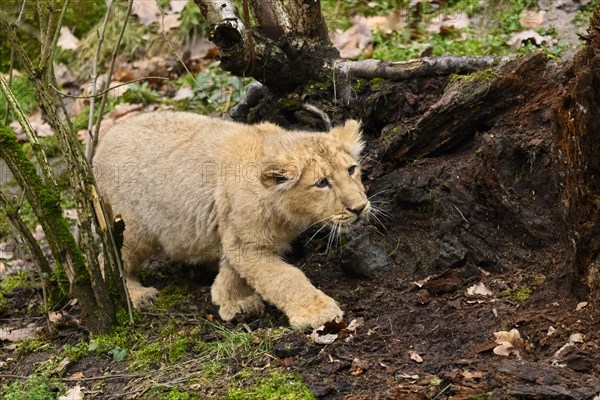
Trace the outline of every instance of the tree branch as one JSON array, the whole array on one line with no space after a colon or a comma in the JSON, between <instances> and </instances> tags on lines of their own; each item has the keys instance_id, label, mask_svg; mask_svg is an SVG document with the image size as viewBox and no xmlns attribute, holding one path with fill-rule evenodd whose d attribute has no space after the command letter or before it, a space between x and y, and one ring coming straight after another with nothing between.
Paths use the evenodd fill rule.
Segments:
<instances>
[{"instance_id":1,"label":"tree branch","mask_svg":"<svg viewBox=\"0 0 600 400\"><path fill-rule=\"evenodd\" d=\"M4 211L6 215L14 227L19 233L27 245L33 258L38 265L42 274L45 274L49 278L54 274L38 243L25 223L22 219L18 212L18 208L14 207L0 190L0 206Z\"/></svg>"},{"instance_id":2,"label":"tree branch","mask_svg":"<svg viewBox=\"0 0 600 400\"><path fill-rule=\"evenodd\" d=\"M336 64L338 72L349 75L352 78L368 79L379 78L394 80L401 80L434 76L456 74L468 74L483 69L489 68L512 59L511 57L488 56L448 56L435 58L428 57L406 61L392 62L376 60L372 59L359 61L340 61Z\"/></svg>"},{"instance_id":3,"label":"tree branch","mask_svg":"<svg viewBox=\"0 0 600 400\"><path fill-rule=\"evenodd\" d=\"M56 180L36 134L29 121L22 111L8 84L1 74L0 76L0 92L2 92L6 98L16 117L31 144L33 151L44 176L46 182L50 184L50 188L56 196L58 193L58 188Z\"/></svg>"}]
</instances>

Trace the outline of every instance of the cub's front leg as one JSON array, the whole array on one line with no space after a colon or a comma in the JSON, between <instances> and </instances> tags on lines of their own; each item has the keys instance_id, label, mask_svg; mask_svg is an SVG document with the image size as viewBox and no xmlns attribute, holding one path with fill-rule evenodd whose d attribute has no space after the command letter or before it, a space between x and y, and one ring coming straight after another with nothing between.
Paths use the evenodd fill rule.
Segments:
<instances>
[{"instance_id":1,"label":"cub's front leg","mask_svg":"<svg viewBox=\"0 0 600 400\"><path fill-rule=\"evenodd\" d=\"M334 300L312 285L301 270L286 263L274 252L273 252L251 246L242 248L237 254L229 254L225 252L224 257L229 265L233 267L246 282L265 300L273 304L287 314L291 326L296 329L303 329L309 327L316 328L333 319L340 319L344 316L342 311Z\"/></svg>"},{"instance_id":2,"label":"cub's front leg","mask_svg":"<svg viewBox=\"0 0 600 400\"><path fill-rule=\"evenodd\" d=\"M213 303L219 306L219 314L222 319L227 321L233 319L237 313L256 313L260 315L264 312L264 305L260 297L234 269L229 264L226 259L220 261L219 272L211 288L211 295Z\"/></svg>"}]
</instances>

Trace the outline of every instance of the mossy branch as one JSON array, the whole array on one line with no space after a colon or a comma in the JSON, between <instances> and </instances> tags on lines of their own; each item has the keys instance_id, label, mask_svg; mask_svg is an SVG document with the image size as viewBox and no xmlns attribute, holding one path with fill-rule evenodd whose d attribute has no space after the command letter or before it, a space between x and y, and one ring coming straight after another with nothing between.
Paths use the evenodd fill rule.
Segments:
<instances>
[{"instance_id":1,"label":"mossy branch","mask_svg":"<svg viewBox=\"0 0 600 400\"><path fill-rule=\"evenodd\" d=\"M25 196L32 208L45 233L56 262L64 267L70 282L73 294L77 296L84 309L93 309L97 306L92 293L89 275L86 268L85 260L70 231L68 223L63 216L59 198L45 185L37 174L34 164L30 161L17 141L16 135L11 129L2 124L0 128L0 156L7 164L17 182L24 191Z\"/></svg>"},{"instance_id":2,"label":"mossy branch","mask_svg":"<svg viewBox=\"0 0 600 400\"><path fill-rule=\"evenodd\" d=\"M33 258L38 265L42 273L47 276L47 281L54 275L51 267L43 253L38 243L18 212L18 207L14 206L4 194L5 193L0 192L0 206L3 210L13 226L18 232L27 245ZM50 287L51 296L58 288L56 284L55 284Z\"/></svg>"},{"instance_id":3,"label":"mossy branch","mask_svg":"<svg viewBox=\"0 0 600 400\"><path fill-rule=\"evenodd\" d=\"M2 92L6 98L18 121L26 135L32 147L32 149L43 173L46 182L50 184L50 188L56 196L58 193L58 186L54 175L39 141L38 137L15 97L5 79L0 74L0 92Z\"/></svg>"}]
</instances>

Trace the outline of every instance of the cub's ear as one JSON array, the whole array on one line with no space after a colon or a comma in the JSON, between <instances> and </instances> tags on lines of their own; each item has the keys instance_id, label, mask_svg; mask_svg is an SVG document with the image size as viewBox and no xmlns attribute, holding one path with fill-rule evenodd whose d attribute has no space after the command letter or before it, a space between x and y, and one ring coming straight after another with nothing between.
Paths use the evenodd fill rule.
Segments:
<instances>
[{"instance_id":1,"label":"cub's ear","mask_svg":"<svg viewBox=\"0 0 600 400\"><path fill-rule=\"evenodd\" d=\"M360 122L355 120L347 120L343 126L337 126L329 132L346 144L346 149L352 157L358 160L365 144L362 137Z\"/></svg>"},{"instance_id":2,"label":"cub's ear","mask_svg":"<svg viewBox=\"0 0 600 400\"><path fill-rule=\"evenodd\" d=\"M260 181L265 188L269 188L275 186L283 190L286 190L294 186L300 176L300 170L297 165L292 164L270 163L266 163L261 172Z\"/></svg>"}]
</instances>

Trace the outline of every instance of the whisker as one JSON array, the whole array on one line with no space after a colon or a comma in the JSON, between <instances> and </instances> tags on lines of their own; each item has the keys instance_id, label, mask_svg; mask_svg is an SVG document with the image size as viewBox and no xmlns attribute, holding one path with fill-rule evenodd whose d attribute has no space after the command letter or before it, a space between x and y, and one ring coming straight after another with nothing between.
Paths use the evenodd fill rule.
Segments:
<instances>
[{"instance_id":1,"label":"whisker","mask_svg":"<svg viewBox=\"0 0 600 400\"><path fill-rule=\"evenodd\" d=\"M389 191L393 189L391 187L386 189L385 189L378 192L368 197L369 200L374 197L381 194Z\"/></svg>"},{"instance_id":2,"label":"whisker","mask_svg":"<svg viewBox=\"0 0 600 400\"><path fill-rule=\"evenodd\" d=\"M316 225L322 222L329 220L331 220L332 217L326 217L322 219L311 224L300 232L301 233L305 232L307 230L315 225Z\"/></svg>"},{"instance_id":3,"label":"whisker","mask_svg":"<svg viewBox=\"0 0 600 400\"><path fill-rule=\"evenodd\" d=\"M373 215L375 215L378 217L379 217L388 222L390 222L393 220L393 216L391 214L381 210L373 210Z\"/></svg>"},{"instance_id":4,"label":"whisker","mask_svg":"<svg viewBox=\"0 0 600 400\"><path fill-rule=\"evenodd\" d=\"M305 244L305 246L309 244L316 236L316 235L326 227L328 226L325 224L323 224L309 239Z\"/></svg>"}]
</instances>

